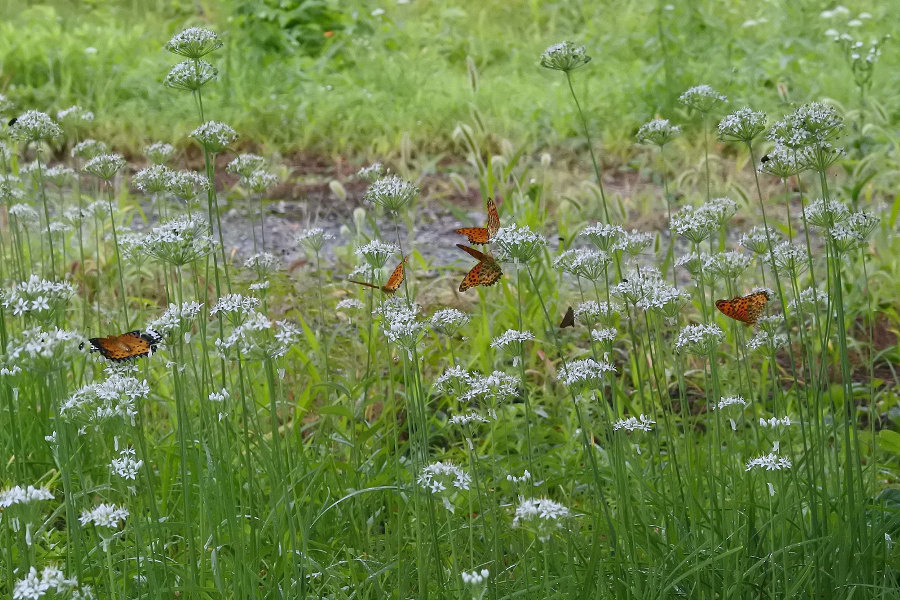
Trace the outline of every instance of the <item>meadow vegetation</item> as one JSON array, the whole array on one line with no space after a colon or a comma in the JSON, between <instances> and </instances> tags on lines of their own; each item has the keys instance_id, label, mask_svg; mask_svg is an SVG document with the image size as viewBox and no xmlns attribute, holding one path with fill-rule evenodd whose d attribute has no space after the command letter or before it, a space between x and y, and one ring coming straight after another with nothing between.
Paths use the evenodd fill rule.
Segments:
<instances>
[{"instance_id":1,"label":"meadow vegetation","mask_svg":"<svg viewBox=\"0 0 900 600\"><path fill-rule=\"evenodd\" d=\"M736 3L659 3L647 20L642 3L561 5L551 12L539 3L398 3L392 6L234 2L206 12L207 27L177 3L97 3L91 19L77 20L64 3L31 6L0 23L4 86L0 100L0 524L0 593L11 598L463 598L896 598L900 580L898 460L898 172L894 46L881 32L896 8ZM380 159L331 184L329 201L358 205L340 229L313 222L293 241L306 258L286 265L265 224L273 190L286 177L304 177L280 160L298 150ZM476 220L459 210L459 262L445 265L420 237L429 203L436 196L480 196L486 209ZM222 215L231 206L247 212L253 252L229 247Z\"/></svg>"}]
</instances>

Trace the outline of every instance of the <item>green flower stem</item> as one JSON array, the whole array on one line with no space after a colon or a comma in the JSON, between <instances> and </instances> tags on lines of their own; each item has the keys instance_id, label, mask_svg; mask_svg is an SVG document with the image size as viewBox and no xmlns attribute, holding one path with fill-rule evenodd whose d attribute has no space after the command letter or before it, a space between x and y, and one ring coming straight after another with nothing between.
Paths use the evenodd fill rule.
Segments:
<instances>
[{"instance_id":1,"label":"green flower stem","mask_svg":"<svg viewBox=\"0 0 900 600\"><path fill-rule=\"evenodd\" d=\"M128 313L127 298L124 281L124 263L122 262L118 243L116 225L116 213L113 206L113 192L111 182L107 180L106 184L108 205L113 236L113 241L116 257L116 265L118 274L120 293L125 324L125 331L130 330L130 322Z\"/></svg>"},{"instance_id":2,"label":"green flower stem","mask_svg":"<svg viewBox=\"0 0 900 600\"><path fill-rule=\"evenodd\" d=\"M573 86L570 71L565 71L567 83L580 118L585 135L593 168L600 192L604 213L604 217L607 224L611 224L607 203L602 181L600 169L594 153L593 145L588 124Z\"/></svg>"}]
</instances>

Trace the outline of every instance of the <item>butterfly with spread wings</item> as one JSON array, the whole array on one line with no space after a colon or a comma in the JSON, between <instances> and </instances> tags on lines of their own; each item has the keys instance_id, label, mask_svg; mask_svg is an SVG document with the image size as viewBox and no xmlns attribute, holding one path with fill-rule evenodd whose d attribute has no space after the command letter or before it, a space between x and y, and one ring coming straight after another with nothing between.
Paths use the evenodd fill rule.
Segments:
<instances>
[{"instance_id":1,"label":"butterfly with spread wings","mask_svg":"<svg viewBox=\"0 0 900 600\"><path fill-rule=\"evenodd\" d=\"M489 198L487 201L487 222L485 227L475 227L461 228L454 230L457 233L466 236L470 244L488 244L500 229L500 220L496 205L493 199Z\"/></svg>"},{"instance_id":2,"label":"butterfly with spread wings","mask_svg":"<svg viewBox=\"0 0 900 600\"><path fill-rule=\"evenodd\" d=\"M495 284L499 280L503 273L498 263L493 257L467 246L460 244L456 246L480 261L467 274L463 279L459 287L459 291L462 292L474 286L490 286Z\"/></svg>"},{"instance_id":3,"label":"butterfly with spread wings","mask_svg":"<svg viewBox=\"0 0 900 600\"><path fill-rule=\"evenodd\" d=\"M99 338L90 338L88 342L92 345L91 352L98 352L107 359L119 362L126 361L140 357L149 356L155 352L158 344L163 340L160 334L152 330L144 331L136 330L119 335L115 335Z\"/></svg>"},{"instance_id":4,"label":"butterfly with spread wings","mask_svg":"<svg viewBox=\"0 0 900 600\"><path fill-rule=\"evenodd\" d=\"M380 286L365 282L349 279L348 281L361 285L375 289L379 289L387 294L392 294L398 290L404 279L405 275L404 265L407 261L409 255L406 255L395 269L384 286Z\"/></svg>"},{"instance_id":5,"label":"butterfly with spread wings","mask_svg":"<svg viewBox=\"0 0 900 600\"><path fill-rule=\"evenodd\" d=\"M755 324L757 320L763 313L770 298L769 292L765 290L761 290L745 296L737 296L729 300L725 299L717 300L715 303L716 308L725 315L741 322L748 326Z\"/></svg>"}]
</instances>

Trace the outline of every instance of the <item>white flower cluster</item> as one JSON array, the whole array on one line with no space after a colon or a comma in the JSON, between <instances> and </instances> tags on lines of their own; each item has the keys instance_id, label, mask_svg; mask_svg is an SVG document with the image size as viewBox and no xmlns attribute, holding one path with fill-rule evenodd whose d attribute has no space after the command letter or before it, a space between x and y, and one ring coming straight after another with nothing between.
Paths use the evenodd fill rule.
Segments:
<instances>
[{"instance_id":1,"label":"white flower cluster","mask_svg":"<svg viewBox=\"0 0 900 600\"><path fill-rule=\"evenodd\" d=\"M132 448L123 448L118 458L114 458L109 465L111 473L125 479L134 481L140 468L143 466L143 461L136 459L136 451Z\"/></svg>"},{"instance_id":2,"label":"white flower cluster","mask_svg":"<svg viewBox=\"0 0 900 600\"><path fill-rule=\"evenodd\" d=\"M540 63L542 67L563 72L569 72L585 65L592 59L586 53L586 48L582 45L578 45L568 41L563 41L547 47L540 57Z\"/></svg>"},{"instance_id":3,"label":"white flower cluster","mask_svg":"<svg viewBox=\"0 0 900 600\"><path fill-rule=\"evenodd\" d=\"M700 324L696 325L687 325L680 331L675 344L676 351L688 350L701 355L709 355L725 338L725 334L718 325L712 324Z\"/></svg>"},{"instance_id":4,"label":"white flower cluster","mask_svg":"<svg viewBox=\"0 0 900 600\"><path fill-rule=\"evenodd\" d=\"M334 239L333 235L324 231L322 228L317 227L311 228L299 234L295 239L296 243L304 245L314 252L319 252L323 248L326 241Z\"/></svg>"},{"instance_id":5,"label":"white flower cluster","mask_svg":"<svg viewBox=\"0 0 900 600\"><path fill-rule=\"evenodd\" d=\"M624 308L615 302L606 302L586 301L577 305L574 310L575 319L582 323L587 327L592 327L598 322L607 324L612 322L617 314Z\"/></svg>"},{"instance_id":6,"label":"white flower cluster","mask_svg":"<svg viewBox=\"0 0 900 600\"><path fill-rule=\"evenodd\" d=\"M495 405L516 396L521 382L518 377L506 374L500 371L494 371L490 375L468 374L466 380L467 388L459 397L460 402L473 402L483 399L491 399Z\"/></svg>"},{"instance_id":7,"label":"white flower cluster","mask_svg":"<svg viewBox=\"0 0 900 600\"><path fill-rule=\"evenodd\" d=\"M607 252L611 252L617 249L621 241L625 237L626 233L622 226L597 223L586 228L579 233L579 237L585 237L599 249Z\"/></svg>"},{"instance_id":8,"label":"white flower cluster","mask_svg":"<svg viewBox=\"0 0 900 600\"><path fill-rule=\"evenodd\" d=\"M78 105L75 105L58 111L56 117L58 121L67 124L71 124L75 125L93 122L94 118L94 113L85 109Z\"/></svg>"},{"instance_id":9,"label":"white flower cluster","mask_svg":"<svg viewBox=\"0 0 900 600\"><path fill-rule=\"evenodd\" d=\"M793 150L797 150L825 142L839 135L843 129L843 120L833 107L817 102L813 102L799 107L791 114L776 122L767 134L768 139Z\"/></svg>"},{"instance_id":10,"label":"white flower cluster","mask_svg":"<svg viewBox=\"0 0 900 600\"><path fill-rule=\"evenodd\" d=\"M386 301L375 312L381 314L383 318L381 325L382 331L389 342L398 344L407 350L410 354L416 346L423 335L424 325L417 317L419 308L417 304L407 305L403 298L391 298Z\"/></svg>"},{"instance_id":11,"label":"white flower cluster","mask_svg":"<svg viewBox=\"0 0 900 600\"><path fill-rule=\"evenodd\" d=\"M612 262L612 258L608 252L599 249L579 248L565 251L556 258L553 263L554 267L559 268L578 277L584 278L590 281L596 281L602 279L606 274L608 265Z\"/></svg>"},{"instance_id":12,"label":"white flower cluster","mask_svg":"<svg viewBox=\"0 0 900 600\"><path fill-rule=\"evenodd\" d=\"M64 597L67 593L69 599L76 600L86 600L94 597L89 586L78 589L77 578L66 578L61 570L55 566L44 566L39 576L36 568L32 566L26 576L14 584L12 595L13 600L38 600L49 593L53 593L55 597Z\"/></svg>"},{"instance_id":13,"label":"white flower cluster","mask_svg":"<svg viewBox=\"0 0 900 600\"><path fill-rule=\"evenodd\" d=\"M383 242L379 240L373 240L368 243L355 249L354 254L365 261L368 265L375 269L381 269L386 263L388 258L399 254L399 248L393 244Z\"/></svg>"},{"instance_id":14,"label":"white flower cluster","mask_svg":"<svg viewBox=\"0 0 900 600\"><path fill-rule=\"evenodd\" d=\"M361 168L356 174L359 178L371 183L382 177L384 175L385 171L383 164L379 162L376 162L368 166Z\"/></svg>"},{"instance_id":15,"label":"white flower cluster","mask_svg":"<svg viewBox=\"0 0 900 600\"><path fill-rule=\"evenodd\" d=\"M192 171L169 171L169 177L166 189L182 200L189 203L194 201L201 192L208 191L211 186L209 179L205 175Z\"/></svg>"},{"instance_id":16,"label":"white flower cluster","mask_svg":"<svg viewBox=\"0 0 900 600\"><path fill-rule=\"evenodd\" d=\"M419 194L419 188L414 184L404 180L396 175L392 175L375 180L366 192L364 196L365 201L391 212L396 212L416 199Z\"/></svg>"},{"instance_id":17,"label":"white flower cluster","mask_svg":"<svg viewBox=\"0 0 900 600\"><path fill-rule=\"evenodd\" d=\"M774 146L761 160L757 169L760 172L768 173L784 180L809 168L805 153L790 148L779 141L777 141Z\"/></svg>"},{"instance_id":18,"label":"white flower cluster","mask_svg":"<svg viewBox=\"0 0 900 600\"><path fill-rule=\"evenodd\" d=\"M274 255L268 252L254 253L245 261L244 266L247 268L254 269L261 276L272 273L280 268L280 260Z\"/></svg>"},{"instance_id":19,"label":"white flower cluster","mask_svg":"<svg viewBox=\"0 0 900 600\"><path fill-rule=\"evenodd\" d=\"M462 327L470 322L470 316L457 309L450 308L438 310L434 313L429 321L429 324L433 330L452 336Z\"/></svg>"},{"instance_id":20,"label":"white flower cluster","mask_svg":"<svg viewBox=\"0 0 900 600\"><path fill-rule=\"evenodd\" d=\"M786 470L792 467L791 461L787 458L779 456L772 451L770 454L748 460L745 471L749 471L754 468L762 469L767 471L780 470Z\"/></svg>"},{"instance_id":21,"label":"white flower cluster","mask_svg":"<svg viewBox=\"0 0 900 600\"><path fill-rule=\"evenodd\" d=\"M190 27L173 36L165 45L166 49L171 52L185 57L191 59L198 59L214 51L222 46L222 42L216 33L208 29L199 27Z\"/></svg>"},{"instance_id":22,"label":"white flower cluster","mask_svg":"<svg viewBox=\"0 0 900 600\"><path fill-rule=\"evenodd\" d=\"M469 490L472 481L471 476L459 467L450 462L443 462L439 461L425 466L417 479L417 483L424 488L434 494L439 494L444 492L451 488L455 488L459 490Z\"/></svg>"},{"instance_id":23,"label":"white flower cluster","mask_svg":"<svg viewBox=\"0 0 900 600\"><path fill-rule=\"evenodd\" d=\"M279 177L275 174L262 169L254 170L250 175L240 178L240 184L257 194L261 194L279 183Z\"/></svg>"},{"instance_id":24,"label":"white flower cluster","mask_svg":"<svg viewBox=\"0 0 900 600\"><path fill-rule=\"evenodd\" d=\"M353 309L360 310L364 308L364 304L357 299L353 298L348 298L342 300L338 302L336 306L336 310Z\"/></svg>"},{"instance_id":25,"label":"white flower cluster","mask_svg":"<svg viewBox=\"0 0 900 600\"><path fill-rule=\"evenodd\" d=\"M146 380L141 380L129 375L113 372L102 382L85 385L74 392L61 406L59 414L68 420L83 419L96 425L115 417L134 425L137 413L137 400L145 398L149 395L150 389Z\"/></svg>"},{"instance_id":26,"label":"white flower cluster","mask_svg":"<svg viewBox=\"0 0 900 600\"><path fill-rule=\"evenodd\" d=\"M472 422L487 423L491 421L475 411L470 411L464 414L451 416L448 420L449 424L464 426Z\"/></svg>"},{"instance_id":27,"label":"white flower cluster","mask_svg":"<svg viewBox=\"0 0 900 600\"><path fill-rule=\"evenodd\" d=\"M511 350L517 353L521 353L521 346L524 342L536 339L534 335L531 331L519 331L509 329L502 334L492 339L491 344L491 348L495 349L500 349L512 346Z\"/></svg>"},{"instance_id":28,"label":"white flower cluster","mask_svg":"<svg viewBox=\"0 0 900 600\"><path fill-rule=\"evenodd\" d=\"M718 139L726 141L734 141L748 143L750 142L765 130L767 119L765 113L753 110L748 107L744 107L723 118L718 125Z\"/></svg>"},{"instance_id":29,"label":"white flower cluster","mask_svg":"<svg viewBox=\"0 0 900 600\"><path fill-rule=\"evenodd\" d=\"M166 222L159 226L153 228L144 238L142 245L144 252L148 255L160 261L176 266L183 266L213 252L216 247L216 243L209 234L208 224L200 219L193 219L186 216L181 216Z\"/></svg>"},{"instance_id":30,"label":"white flower cluster","mask_svg":"<svg viewBox=\"0 0 900 600\"><path fill-rule=\"evenodd\" d=\"M61 136L62 132L61 128L45 113L33 110L30 110L18 116L10 131L11 137L18 140L27 141L47 140Z\"/></svg>"},{"instance_id":31,"label":"white flower cluster","mask_svg":"<svg viewBox=\"0 0 900 600\"><path fill-rule=\"evenodd\" d=\"M79 157L89 159L108 152L108 145L104 142L92 139L87 139L78 143L71 149L71 157Z\"/></svg>"},{"instance_id":32,"label":"white flower cluster","mask_svg":"<svg viewBox=\"0 0 900 600\"><path fill-rule=\"evenodd\" d=\"M735 202L727 198L717 198L697 208L685 207L672 216L670 227L675 233L694 243L699 243L707 238L715 229L724 227L727 222L737 211L737 206Z\"/></svg>"},{"instance_id":33,"label":"white flower cluster","mask_svg":"<svg viewBox=\"0 0 900 600\"><path fill-rule=\"evenodd\" d=\"M719 402L712 405L712 410L721 410L727 407L732 406L739 406L743 409L750 404L740 396L722 397Z\"/></svg>"},{"instance_id":34,"label":"white flower cluster","mask_svg":"<svg viewBox=\"0 0 900 600\"><path fill-rule=\"evenodd\" d=\"M171 144L158 142L149 145L144 149L144 153L148 160L155 164L160 165L166 163L170 159L174 152L174 148Z\"/></svg>"},{"instance_id":35,"label":"white flower cluster","mask_svg":"<svg viewBox=\"0 0 900 600\"><path fill-rule=\"evenodd\" d=\"M102 154L94 157L85 163L83 170L86 172L106 181L110 180L115 177L116 173L125 166L126 162L123 156L113 153L108 154Z\"/></svg>"},{"instance_id":36,"label":"white flower cluster","mask_svg":"<svg viewBox=\"0 0 900 600\"><path fill-rule=\"evenodd\" d=\"M555 530L562 527L564 520L569 518L573 515L568 508L561 504L547 498L533 499L525 499L521 497L519 504L516 508L512 526L525 526L534 531L540 541L547 541Z\"/></svg>"},{"instance_id":37,"label":"white flower cluster","mask_svg":"<svg viewBox=\"0 0 900 600\"><path fill-rule=\"evenodd\" d=\"M37 212L31 207L23 203L21 204L15 204L8 207L8 214L21 224L24 225L36 225L40 222L40 218Z\"/></svg>"},{"instance_id":38,"label":"white flower cluster","mask_svg":"<svg viewBox=\"0 0 900 600\"><path fill-rule=\"evenodd\" d=\"M129 515L128 509L124 507L120 507L114 504L102 503L92 509L83 511L79 518L81 525L93 524L95 527L118 528L121 521L123 523Z\"/></svg>"},{"instance_id":39,"label":"white flower cluster","mask_svg":"<svg viewBox=\"0 0 900 600\"><path fill-rule=\"evenodd\" d=\"M613 342L616 339L618 332L616 328L606 328L602 329L593 329L591 332L591 339L596 342L605 343Z\"/></svg>"},{"instance_id":40,"label":"white flower cluster","mask_svg":"<svg viewBox=\"0 0 900 600\"><path fill-rule=\"evenodd\" d=\"M463 571L460 575L462 580L465 585L477 586L480 585L486 581L490 574L489 569L483 569L480 571L473 571L470 573Z\"/></svg>"},{"instance_id":41,"label":"white flower cluster","mask_svg":"<svg viewBox=\"0 0 900 600\"><path fill-rule=\"evenodd\" d=\"M501 227L493 237L491 241L498 250L498 259L520 262L527 262L536 256L547 244L546 239L533 231L527 226L520 227L514 226Z\"/></svg>"},{"instance_id":42,"label":"white flower cluster","mask_svg":"<svg viewBox=\"0 0 900 600\"><path fill-rule=\"evenodd\" d=\"M195 139L211 153L218 153L224 150L230 145L237 140L238 136L234 129L225 123L213 121L209 121L201 125L191 132L190 137Z\"/></svg>"},{"instance_id":43,"label":"white flower cluster","mask_svg":"<svg viewBox=\"0 0 900 600\"><path fill-rule=\"evenodd\" d=\"M670 124L668 119L657 118L641 125L636 135L636 140L640 143L657 145L661 147L670 142L682 132L679 126Z\"/></svg>"},{"instance_id":44,"label":"white flower cluster","mask_svg":"<svg viewBox=\"0 0 900 600\"><path fill-rule=\"evenodd\" d=\"M567 386L580 388L587 386L599 386L606 374L616 372L615 367L604 361L599 362L591 358L566 362L561 367L557 376L559 381Z\"/></svg>"},{"instance_id":45,"label":"white flower cluster","mask_svg":"<svg viewBox=\"0 0 900 600\"><path fill-rule=\"evenodd\" d=\"M39 327L23 330L19 339L9 341L6 355L1 363L0 374L16 374L22 371L45 371L63 368L76 356L80 353L86 341L80 334L55 328L46 331Z\"/></svg>"},{"instance_id":46,"label":"white flower cluster","mask_svg":"<svg viewBox=\"0 0 900 600\"><path fill-rule=\"evenodd\" d=\"M230 334L226 337L217 339L214 343L224 357L233 351L239 351L243 357L260 360L265 359L274 359L283 357L300 338L303 333L293 324L286 321L277 321L273 324L265 315L254 310L244 313L241 320L235 324Z\"/></svg>"},{"instance_id":47,"label":"white flower cluster","mask_svg":"<svg viewBox=\"0 0 900 600\"><path fill-rule=\"evenodd\" d=\"M164 80L164 85L171 88L194 92L216 78L218 74L217 69L211 64L205 61L199 60L185 60L175 65L166 76Z\"/></svg>"},{"instance_id":48,"label":"white flower cluster","mask_svg":"<svg viewBox=\"0 0 900 600\"><path fill-rule=\"evenodd\" d=\"M679 96L679 102L700 112L705 113L710 111L719 104L727 102L727 97L706 84L701 84L688 89Z\"/></svg>"},{"instance_id":49,"label":"white flower cluster","mask_svg":"<svg viewBox=\"0 0 900 600\"><path fill-rule=\"evenodd\" d=\"M51 500L54 498L52 493L45 488L37 488L32 485L24 487L16 485L0 491L0 509L4 509L17 504L26 504L39 501Z\"/></svg>"},{"instance_id":50,"label":"white flower cluster","mask_svg":"<svg viewBox=\"0 0 900 600\"><path fill-rule=\"evenodd\" d=\"M29 315L45 321L51 319L58 313L65 310L68 304L75 295L76 291L72 285L66 282L54 282L43 280L34 273L27 281L14 284L11 290L5 291L0 291L0 303L15 316Z\"/></svg>"},{"instance_id":51,"label":"white flower cluster","mask_svg":"<svg viewBox=\"0 0 900 600\"><path fill-rule=\"evenodd\" d=\"M150 194L166 191L169 187L174 172L169 168L161 164L154 164L137 172L132 179L133 184L143 193Z\"/></svg>"},{"instance_id":52,"label":"white flower cluster","mask_svg":"<svg viewBox=\"0 0 900 600\"><path fill-rule=\"evenodd\" d=\"M621 419L613 423L613 431L624 430L631 432L638 430L648 432L652 430L652 427L656 422L650 419L641 413L638 418L633 416L623 419Z\"/></svg>"},{"instance_id":53,"label":"white flower cluster","mask_svg":"<svg viewBox=\"0 0 900 600\"><path fill-rule=\"evenodd\" d=\"M768 419L760 417L759 422L760 427L767 428L771 428L786 427L791 425L795 423L795 422L791 420L789 416L786 416L782 418L772 417Z\"/></svg>"}]
</instances>

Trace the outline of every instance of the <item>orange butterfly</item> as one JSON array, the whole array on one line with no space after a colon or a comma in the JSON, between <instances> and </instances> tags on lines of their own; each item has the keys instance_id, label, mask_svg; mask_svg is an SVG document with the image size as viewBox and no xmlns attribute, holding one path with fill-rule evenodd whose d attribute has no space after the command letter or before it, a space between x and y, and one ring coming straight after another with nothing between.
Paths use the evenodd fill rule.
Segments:
<instances>
[{"instance_id":1,"label":"orange butterfly","mask_svg":"<svg viewBox=\"0 0 900 600\"><path fill-rule=\"evenodd\" d=\"M500 228L500 223L499 216L496 205L493 199L489 198L487 201L487 220L486 227L476 227L460 228L453 231L466 236L470 244L488 244Z\"/></svg>"},{"instance_id":2,"label":"orange butterfly","mask_svg":"<svg viewBox=\"0 0 900 600\"><path fill-rule=\"evenodd\" d=\"M457 243L457 247L463 250L478 260L480 262L469 271L462 281L459 287L459 291L462 292L472 287L480 285L485 286L490 286L494 284L499 280L503 273L499 265L494 258L470 247Z\"/></svg>"},{"instance_id":3,"label":"orange butterfly","mask_svg":"<svg viewBox=\"0 0 900 600\"><path fill-rule=\"evenodd\" d=\"M378 286L373 284L355 280L348 279L350 282L380 290L387 294L392 294L398 290L404 279L405 275L404 265L407 261L409 254L402 259L389 278L386 284L382 286Z\"/></svg>"},{"instance_id":4,"label":"orange butterfly","mask_svg":"<svg viewBox=\"0 0 900 600\"><path fill-rule=\"evenodd\" d=\"M748 326L755 324L759 316L762 315L771 296L768 291L762 290L750 294L746 296L737 296L729 300L725 299L717 300L715 303L716 308L728 317L735 319L744 323Z\"/></svg>"},{"instance_id":5,"label":"orange butterfly","mask_svg":"<svg viewBox=\"0 0 900 600\"><path fill-rule=\"evenodd\" d=\"M156 351L157 344L162 341L162 337L156 332L152 330L145 332L135 330L120 335L116 335L100 338L90 338L89 341L93 347L92 352L100 352L105 358L119 362L150 355Z\"/></svg>"}]
</instances>

